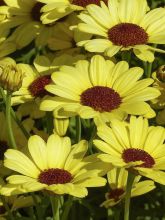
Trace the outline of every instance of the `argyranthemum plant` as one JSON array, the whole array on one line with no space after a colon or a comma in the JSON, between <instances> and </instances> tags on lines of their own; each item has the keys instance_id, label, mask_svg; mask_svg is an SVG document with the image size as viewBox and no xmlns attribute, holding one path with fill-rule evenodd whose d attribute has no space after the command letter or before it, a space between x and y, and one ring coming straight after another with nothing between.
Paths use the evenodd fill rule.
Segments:
<instances>
[{"instance_id":1,"label":"argyranthemum plant","mask_svg":"<svg viewBox=\"0 0 165 220\"><path fill-rule=\"evenodd\" d=\"M71 142L70 138L66 137L62 138L57 135L52 134L48 139L46 144L43 139L36 135L29 138L28 147L32 160L18 150L14 150L10 149L5 154L5 160L4 162L6 167L15 171L19 173L18 174L10 176L6 179L15 187L20 186L27 192L31 192L35 191L44 190L50 191L56 194L69 194L78 197L83 197L87 195L87 187L96 187L105 185L106 180L100 176L105 174L109 170L111 169L111 165L102 162L97 159L97 154L88 157L84 157L88 149L88 145L86 141L82 140L77 144L71 146ZM1 193L5 195L8 193L8 189L6 192L7 185L4 189L1 189Z\"/></svg>"},{"instance_id":2,"label":"argyranthemum plant","mask_svg":"<svg viewBox=\"0 0 165 220\"><path fill-rule=\"evenodd\" d=\"M113 168L112 170L107 173L107 177L110 190L105 194L106 200L100 205L103 206L106 208L108 208L117 204L123 199L125 198L126 188L128 176L128 172L126 169L122 168ZM133 183L131 193L131 197L142 195L154 189L155 187L154 182L150 180L140 181L140 176L136 176Z\"/></svg>"},{"instance_id":3,"label":"argyranthemum plant","mask_svg":"<svg viewBox=\"0 0 165 220\"><path fill-rule=\"evenodd\" d=\"M53 0L38 0L41 2L46 4L46 5L42 7L41 12L42 10L43 14L41 17L42 22L45 24L51 23L58 20L71 13L74 11L84 10L85 9L87 5L93 4L100 5L101 0L57 0L59 1ZM102 0L106 3L107 3L108 0Z\"/></svg>"},{"instance_id":4,"label":"argyranthemum plant","mask_svg":"<svg viewBox=\"0 0 165 220\"><path fill-rule=\"evenodd\" d=\"M67 116L78 115L83 118L91 118L100 117L104 120L106 118L116 118L123 119L126 114L143 115L147 117L154 117L155 115L149 104L145 102L159 96L160 94L158 90L149 86L154 81L151 79L146 79L140 80L143 74L143 70L139 67L129 68L128 63L123 61L119 62L116 64L109 60L105 60L102 56L96 55L89 62L85 60L78 61L74 67L66 66L62 66L59 72L54 72L52 75L52 80L55 84L50 84L45 87L47 91L57 96L56 97L48 98L43 101L40 106L41 110L50 111L56 110L57 115Z\"/></svg>"},{"instance_id":5,"label":"argyranthemum plant","mask_svg":"<svg viewBox=\"0 0 165 220\"><path fill-rule=\"evenodd\" d=\"M146 177L150 178L156 182L160 183L165 185L165 166L164 162L165 158L165 143L164 145L165 137L165 128L158 126L149 126L147 119L141 117L137 118L135 116L131 116L130 121L128 124L115 120L111 123L111 127L104 125L99 126L97 134L103 140L94 140L94 143L98 149L105 153L98 157L102 159L102 160L111 163L117 167L124 167L129 168L135 170L139 174Z\"/></svg>"},{"instance_id":6,"label":"argyranthemum plant","mask_svg":"<svg viewBox=\"0 0 165 220\"><path fill-rule=\"evenodd\" d=\"M94 52L104 52L105 55L112 57L120 51L133 49L133 51L138 58L144 61L153 62L154 58L154 51L165 52L165 51L152 47L150 44L154 43L157 44L164 44L165 42L164 34L165 30L165 8L158 8L147 12L148 8L146 0L133 0L135 1L125 0L120 1L114 0L108 0L108 6L101 2L101 6L93 5L87 6L87 11L80 13L79 18L85 23L80 23L78 26L79 29L87 33L95 34L96 38L91 40L83 41L77 44L80 46L84 46L87 51Z\"/></svg>"}]
</instances>

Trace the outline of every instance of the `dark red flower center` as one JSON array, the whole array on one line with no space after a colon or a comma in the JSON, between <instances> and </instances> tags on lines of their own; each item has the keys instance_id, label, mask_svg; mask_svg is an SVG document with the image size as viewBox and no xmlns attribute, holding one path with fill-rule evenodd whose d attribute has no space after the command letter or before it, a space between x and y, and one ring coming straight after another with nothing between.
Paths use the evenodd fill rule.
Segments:
<instances>
[{"instance_id":1,"label":"dark red flower center","mask_svg":"<svg viewBox=\"0 0 165 220\"><path fill-rule=\"evenodd\" d=\"M45 184L49 185L56 184L62 184L69 183L72 179L72 175L67 171L62 169L54 168L50 168L52 169L48 169L41 172L38 178L39 182Z\"/></svg>"},{"instance_id":2,"label":"dark red flower center","mask_svg":"<svg viewBox=\"0 0 165 220\"><path fill-rule=\"evenodd\" d=\"M126 47L131 46L143 44L146 44L148 40L148 35L143 28L135 24L129 23L122 23L114 26L110 29L108 31L108 37L111 42L115 45Z\"/></svg>"},{"instance_id":3,"label":"dark red flower center","mask_svg":"<svg viewBox=\"0 0 165 220\"><path fill-rule=\"evenodd\" d=\"M101 112L110 112L115 109L117 109L120 105L122 101L120 95L112 89L108 87L100 86L95 86L93 87L88 89L84 91L81 95L80 101L82 105L91 107L95 110Z\"/></svg>"},{"instance_id":4,"label":"dark red flower center","mask_svg":"<svg viewBox=\"0 0 165 220\"><path fill-rule=\"evenodd\" d=\"M6 141L0 141L0 160L3 160L4 158L4 154L9 147Z\"/></svg>"},{"instance_id":5,"label":"dark red flower center","mask_svg":"<svg viewBox=\"0 0 165 220\"><path fill-rule=\"evenodd\" d=\"M45 86L51 83L51 76L49 75L44 75L46 76L41 76L36 79L29 85L28 89L30 92L32 96L37 97L41 97L41 98L46 95L49 94L45 89Z\"/></svg>"},{"instance_id":6,"label":"dark red flower center","mask_svg":"<svg viewBox=\"0 0 165 220\"><path fill-rule=\"evenodd\" d=\"M120 188L115 188L117 189L112 189L108 194L108 199L114 199L115 203L116 202L120 199L120 195L121 197L124 193L125 192L124 189Z\"/></svg>"},{"instance_id":7,"label":"dark red flower center","mask_svg":"<svg viewBox=\"0 0 165 220\"><path fill-rule=\"evenodd\" d=\"M41 9L44 5L43 3L37 2L33 7L31 11L31 15L33 20L36 21L41 21L40 18L42 14L40 11Z\"/></svg>"},{"instance_id":8,"label":"dark red flower center","mask_svg":"<svg viewBox=\"0 0 165 220\"><path fill-rule=\"evenodd\" d=\"M6 211L5 207L2 205L0 207L0 215L3 215Z\"/></svg>"},{"instance_id":9,"label":"dark red flower center","mask_svg":"<svg viewBox=\"0 0 165 220\"><path fill-rule=\"evenodd\" d=\"M143 163L141 165L137 165L137 167L152 168L155 163L155 162L152 156L150 155L145 151L140 149L131 148L124 150L124 151L122 155L122 159L123 157L124 162L128 163L131 162L142 161Z\"/></svg>"},{"instance_id":10,"label":"dark red flower center","mask_svg":"<svg viewBox=\"0 0 165 220\"><path fill-rule=\"evenodd\" d=\"M3 6L7 4L2 0L0 0L0 6Z\"/></svg>"},{"instance_id":11,"label":"dark red flower center","mask_svg":"<svg viewBox=\"0 0 165 220\"><path fill-rule=\"evenodd\" d=\"M108 4L108 0L73 0L72 3L73 4L83 7L85 7L90 4L95 4L99 6L100 6L100 2L102 1L106 4Z\"/></svg>"}]
</instances>

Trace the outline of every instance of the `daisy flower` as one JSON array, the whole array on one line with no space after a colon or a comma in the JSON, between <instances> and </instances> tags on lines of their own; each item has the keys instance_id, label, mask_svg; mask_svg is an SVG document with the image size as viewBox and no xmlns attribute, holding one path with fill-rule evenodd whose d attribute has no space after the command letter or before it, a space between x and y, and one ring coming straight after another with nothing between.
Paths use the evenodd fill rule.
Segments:
<instances>
[{"instance_id":1,"label":"daisy flower","mask_svg":"<svg viewBox=\"0 0 165 220\"><path fill-rule=\"evenodd\" d=\"M77 144L71 146L71 140L67 137L62 138L57 135L50 135L46 144L43 139L37 135L31 136L28 142L28 148L32 159L30 159L25 155L19 151L10 149L5 154L5 158L6 158L4 162L6 167L15 171L19 174L10 176L7 179L11 185L20 186L28 192L38 191L43 190L47 190L52 192L56 194L69 194L78 197L83 197L87 195L87 191L86 187L97 187L106 185L106 180L100 176L105 174L109 170L113 167L107 163L102 162L97 159L97 154L92 156L84 157L88 149L87 143L84 139ZM5 190L1 189L1 193L5 195Z\"/></svg>"},{"instance_id":2,"label":"daisy flower","mask_svg":"<svg viewBox=\"0 0 165 220\"><path fill-rule=\"evenodd\" d=\"M113 168L112 170L107 173L107 177L109 186L110 187L109 192L107 192L105 196L106 200L100 205L105 207L108 208L117 204L123 199L125 198L126 188L128 176L128 172L126 169L122 168ZM139 182L140 178L140 176L136 176L133 183L131 193L131 197L133 197L141 195L146 193L154 189L155 187L154 182L150 180L147 180Z\"/></svg>"},{"instance_id":3,"label":"daisy flower","mask_svg":"<svg viewBox=\"0 0 165 220\"><path fill-rule=\"evenodd\" d=\"M101 0L40 0L39 1L47 5L43 6L41 10L43 13L41 17L42 22L45 24L51 23L58 20L58 19L62 18L67 15L73 12L74 11L84 10L85 9L87 5L93 4L100 5ZM108 0L102 0L103 1L107 4Z\"/></svg>"},{"instance_id":4,"label":"daisy flower","mask_svg":"<svg viewBox=\"0 0 165 220\"><path fill-rule=\"evenodd\" d=\"M40 17L42 14L40 11L42 7L44 4L36 0L31 0L27 1L23 0L19 0L19 4L17 0L12 0L14 1L6 1L6 3L8 7L7 14L8 12L8 19L3 20L3 25L10 30L10 29L15 27L16 28L14 32L12 33L11 38L16 43L17 47L17 49L20 49L26 46L31 42L34 40L37 47L46 45L49 38L50 38L54 31L54 23L47 25L42 24ZM1 8L0 9L0 13L2 13Z\"/></svg>"},{"instance_id":5,"label":"daisy flower","mask_svg":"<svg viewBox=\"0 0 165 220\"><path fill-rule=\"evenodd\" d=\"M79 115L83 118L93 118L97 117L106 118L115 118L122 119L127 114L144 115L147 117L154 117L155 115L149 104L145 102L161 95L157 89L148 86L153 83L153 79L148 79L138 80L143 76L143 71L140 67L129 68L128 63L124 61L119 62L116 64L109 60L105 60L102 56L97 55L92 57L91 61L84 60L78 61L74 67L62 66L59 71L52 74L52 80L55 84L50 84L45 87L48 92L57 96L55 97L47 98L41 102L40 110L51 111L55 110L57 112L57 116L66 116Z\"/></svg>"},{"instance_id":6,"label":"daisy flower","mask_svg":"<svg viewBox=\"0 0 165 220\"><path fill-rule=\"evenodd\" d=\"M165 128L158 126L149 126L147 119L140 117L131 116L130 121L128 124L115 120L111 123L111 127L104 125L98 127L98 131L97 133L101 140L94 140L95 146L100 150L105 153L99 156L102 160L111 163L117 167L124 167L132 169L136 171L139 175L147 177L161 184L165 185L165 172L162 170L165 170L165 143L164 145L165 137Z\"/></svg>"},{"instance_id":7,"label":"daisy flower","mask_svg":"<svg viewBox=\"0 0 165 220\"><path fill-rule=\"evenodd\" d=\"M67 63L68 65L74 63L78 59L79 61L79 56L72 57L69 55L62 55L58 57L55 57L52 61L52 59L45 56L37 56L34 61L34 67L29 65L22 64L24 68L25 76L24 76L21 88L17 91L13 93L12 102L13 105L16 105L22 103L31 101L35 99L41 98L48 94L49 93L45 90L45 86L51 83L51 73L56 70L57 70L60 65Z\"/></svg>"},{"instance_id":8,"label":"daisy flower","mask_svg":"<svg viewBox=\"0 0 165 220\"><path fill-rule=\"evenodd\" d=\"M165 8L157 8L147 12L148 8L146 0L133 0L135 1L125 0L120 1L114 0L108 0L108 6L101 2L101 6L95 5L87 5L87 11L80 13L79 18L85 23L79 23L78 28L82 31L96 35L95 39L79 42L77 46L84 46L87 51L94 52L100 52L110 57L114 56L117 53L122 50L128 50L133 49L134 54L140 59L144 61L153 62L154 58L154 51L165 52L164 50L157 49L147 44L164 44L165 42L164 31L165 33Z\"/></svg>"}]
</instances>

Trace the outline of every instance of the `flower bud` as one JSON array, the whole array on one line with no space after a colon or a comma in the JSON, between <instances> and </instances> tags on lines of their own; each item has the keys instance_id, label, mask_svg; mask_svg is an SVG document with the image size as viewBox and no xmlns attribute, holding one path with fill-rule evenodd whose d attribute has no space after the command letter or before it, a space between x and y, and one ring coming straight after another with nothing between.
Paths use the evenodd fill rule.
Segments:
<instances>
[{"instance_id":1,"label":"flower bud","mask_svg":"<svg viewBox=\"0 0 165 220\"><path fill-rule=\"evenodd\" d=\"M19 64L17 65L14 60L13 60L10 58L4 58L4 59L0 61L0 86L4 89L11 92L18 91L22 84L23 75L22 71L19 67Z\"/></svg>"},{"instance_id":2,"label":"flower bud","mask_svg":"<svg viewBox=\"0 0 165 220\"><path fill-rule=\"evenodd\" d=\"M163 66L160 66L156 72L156 75L157 77L160 81L165 82L165 65L161 65Z\"/></svg>"},{"instance_id":3,"label":"flower bud","mask_svg":"<svg viewBox=\"0 0 165 220\"><path fill-rule=\"evenodd\" d=\"M67 118L63 118L57 119L59 118L54 118L54 122L53 120L54 124L54 132L58 134L60 136L64 136L66 134L69 124L69 119Z\"/></svg>"}]
</instances>

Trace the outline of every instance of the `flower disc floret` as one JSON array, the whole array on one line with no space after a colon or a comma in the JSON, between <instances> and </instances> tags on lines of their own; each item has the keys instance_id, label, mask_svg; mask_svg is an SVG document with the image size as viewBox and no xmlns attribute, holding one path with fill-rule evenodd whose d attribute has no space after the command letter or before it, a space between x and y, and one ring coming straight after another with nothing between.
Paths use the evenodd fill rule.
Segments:
<instances>
[{"instance_id":1,"label":"flower disc floret","mask_svg":"<svg viewBox=\"0 0 165 220\"><path fill-rule=\"evenodd\" d=\"M90 4L95 4L99 6L100 6L100 4L101 0L78 0L73 0L72 3L73 4L83 7L85 7ZM109 3L108 2L108 0L103 0L101 1L104 1L105 4Z\"/></svg>"},{"instance_id":2,"label":"flower disc floret","mask_svg":"<svg viewBox=\"0 0 165 220\"><path fill-rule=\"evenodd\" d=\"M30 84L28 88L30 92L33 95L31 96L37 97L41 97L41 98L48 93L47 92L45 89L45 86L49 84L50 84L51 80L51 76L49 75L43 75L45 76L41 76L36 79Z\"/></svg>"},{"instance_id":3,"label":"flower disc floret","mask_svg":"<svg viewBox=\"0 0 165 220\"><path fill-rule=\"evenodd\" d=\"M122 23L114 26L110 29L108 31L108 37L111 42L115 45L122 46L126 47L131 46L143 44L147 44L148 39L148 35L143 28L135 24L129 23Z\"/></svg>"},{"instance_id":4,"label":"flower disc floret","mask_svg":"<svg viewBox=\"0 0 165 220\"><path fill-rule=\"evenodd\" d=\"M121 103L121 99L119 94L112 89L108 87L102 86L95 86L84 91L81 95L81 104L83 105L92 107L95 110L101 112L109 112L119 107Z\"/></svg>"},{"instance_id":5,"label":"flower disc floret","mask_svg":"<svg viewBox=\"0 0 165 220\"><path fill-rule=\"evenodd\" d=\"M109 198L107 199L114 199L115 203L116 202L120 199L120 195L121 197L124 193L125 192L123 188L115 188L117 189L113 189L109 192L107 197Z\"/></svg>"},{"instance_id":6,"label":"flower disc floret","mask_svg":"<svg viewBox=\"0 0 165 220\"><path fill-rule=\"evenodd\" d=\"M49 169L48 169L41 172L38 178L39 182L42 183L49 185L56 184L62 184L69 183L72 179L72 175L67 171L63 169L53 168Z\"/></svg>"},{"instance_id":7,"label":"flower disc floret","mask_svg":"<svg viewBox=\"0 0 165 220\"><path fill-rule=\"evenodd\" d=\"M145 151L141 149L138 149L130 148L125 150L124 149L122 156L123 159L126 163L139 161L143 161L144 162L140 165L138 165L139 167L152 168L155 163L155 162L152 156L150 155Z\"/></svg>"}]
</instances>

